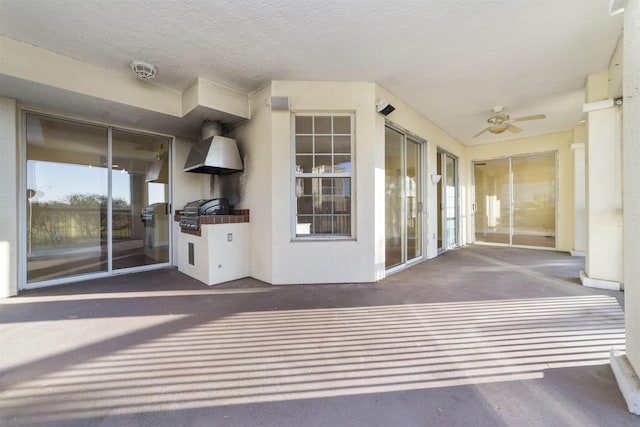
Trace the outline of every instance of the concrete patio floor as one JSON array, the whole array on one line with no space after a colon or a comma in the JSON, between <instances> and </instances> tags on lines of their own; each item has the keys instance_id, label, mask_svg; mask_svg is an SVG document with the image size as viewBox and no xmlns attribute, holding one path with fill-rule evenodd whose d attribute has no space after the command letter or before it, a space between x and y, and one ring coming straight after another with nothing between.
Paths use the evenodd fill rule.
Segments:
<instances>
[{"instance_id":1,"label":"concrete patio floor","mask_svg":"<svg viewBox=\"0 0 640 427\"><path fill-rule=\"evenodd\" d=\"M0 425L91 426L639 426L640 417L629 414L607 361L610 348L624 349L623 293L584 288L577 278L585 260L556 252L474 246L451 251L373 284L271 286L249 278L209 288L171 269L121 276L32 291L0 302Z\"/></svg>"}]
</instances>

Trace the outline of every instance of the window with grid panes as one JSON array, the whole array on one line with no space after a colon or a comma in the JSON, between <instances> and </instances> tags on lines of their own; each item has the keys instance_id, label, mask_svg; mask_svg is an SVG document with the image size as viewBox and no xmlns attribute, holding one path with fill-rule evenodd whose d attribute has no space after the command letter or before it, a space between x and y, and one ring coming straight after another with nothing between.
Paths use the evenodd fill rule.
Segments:
<instances>
[{"instance_id":1,"label":"window with grid panes","mask_svg":"<svg viewBox=\"0 0 640 427\"><path fill-rule=\"evenodd\" d=\"M351 229L352 207L351 199L352 167L353 115L349 114L294 114L295 180L294 188L296 203L295 223L295 237L350 237L352 233Z\"/></svg>"}]
</instances>

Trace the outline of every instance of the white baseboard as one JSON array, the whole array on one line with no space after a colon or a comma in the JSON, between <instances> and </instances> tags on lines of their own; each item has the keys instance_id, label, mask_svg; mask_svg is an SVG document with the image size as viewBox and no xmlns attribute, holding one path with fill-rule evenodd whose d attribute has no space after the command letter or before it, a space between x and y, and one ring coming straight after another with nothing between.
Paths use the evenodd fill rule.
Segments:
<instances>
[{"instance_id":1,"label":"white baseboard","mask_svg":"<svg viewBox=\"0 0 640 427\"><path fill-rule=\"evenodd\" d=\"M571 251L570 252L571 256L581 257L585 257L586 255L587 254L583 251L579 251L573 250Z\"/></svg>"},{"instance_id":2,"label":"white baseboard","mask_svg":"<svg viewBox=\"0 0 640 427\"><path fill-rule=\"evenodd\" d=\"M628 360L625 354L618 350L611 350L610 357L610 364L619 387L627 404L629 411L630 412L636 415L640 415L640 380Z\"/></svg>"},{"instance_id":3,"label":"white baseboard","mask_svg":"<svg viewBox=\"0 0 640 427\"><path fill-rule=\"evenodd\" d=\"M589 278L585 271L580 271L580 279L583 285L584 286L602 289L611 290L616 290L618 291L622 290L621 284L619 282L597 279Z\"/></svg>"}]
</instances>

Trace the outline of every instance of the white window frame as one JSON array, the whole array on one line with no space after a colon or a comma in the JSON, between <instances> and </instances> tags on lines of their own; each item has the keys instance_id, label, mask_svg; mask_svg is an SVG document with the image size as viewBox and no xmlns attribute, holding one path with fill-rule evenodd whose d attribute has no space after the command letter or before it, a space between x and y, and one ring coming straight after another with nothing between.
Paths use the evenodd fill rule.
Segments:
<instances>
[{"instance_id":1,"label":"white window frame","mask_svg":"<svg viewBox=\"0 0 640 427\"><path fill-rule=\"evenodd\" d=\"M308 111L304 112L293 112L291 115L291 163L290 167L291 175L291 185L290 189L291 199L291 232L292 240L296 241L351 240L355 240L355 155L354 151L355 143L355 116L354 112L324 111ZM315 132L308 134L296 134L296 117L301 116L314 117L318 116L327 117L350 117L350 149L349 154L351 158L351 171L344 173L328 172L330 173L314 173L310 172L298 173L296 165L296 135L316 135ZM297 208L296 181L299 178L349 178L350 182L350 211L349 215L350 221L350 234L297 234L297 221L298 217ZM334 134L332 129L331 136L344 136L347 134ZM332 147L331 156L335 154ZM325 136L328 134L319 134ZM313 153L315 156L315 147ZM340 155L345 153L337 153Z\"/></svg>"}]
</instances>

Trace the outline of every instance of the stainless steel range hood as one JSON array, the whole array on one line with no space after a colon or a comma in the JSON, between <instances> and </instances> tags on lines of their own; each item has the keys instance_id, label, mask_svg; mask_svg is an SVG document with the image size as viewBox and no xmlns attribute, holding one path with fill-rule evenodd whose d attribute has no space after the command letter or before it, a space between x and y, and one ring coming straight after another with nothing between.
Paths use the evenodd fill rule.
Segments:
<instances>
[{"instance_id":1,"label":"stainless steel range hood","mask_svg":"<svg viewBox=\"0 0 640 427\"><path fill-rule=\"evenodd\" d=\"M160 157L150 165L149 169L146 175L145 182L164 183L168 183L168 164L167 160L166 155L161 157Z\"/></svg>"},{"instance_id":2,"label":"stainless steel range hood","mask_svg":"<svg viewBox=\"0 0 640 427\"><path fill-rule=\"evenodd\" d=\"M225 174L243 170L242 161L235 140L221 136L222 128L220 124L216 122L204 122L202 130L202 140L192 146L184 166L184 171L188 172L212 174Z\"/></svg>"}]
</instances>

